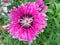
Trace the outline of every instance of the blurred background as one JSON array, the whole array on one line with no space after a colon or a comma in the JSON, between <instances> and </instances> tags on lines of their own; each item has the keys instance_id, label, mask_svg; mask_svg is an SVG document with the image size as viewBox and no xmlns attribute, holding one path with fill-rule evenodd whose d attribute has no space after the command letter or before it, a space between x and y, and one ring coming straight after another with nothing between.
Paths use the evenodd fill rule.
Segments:
<instances>
[{"instance_id":1,"label":"blurred background","mask_svg":"<svg viewBox=\"0 0 60 45\"><path fill-rule=\"evenodd\" d=\"M47 23L47 27L45 28L43 33L40 33L36 40L33 41L31 45L60 45L60 0L44 0L44 2L48 7L47 11L46 9L47 13L47 17L48 19ZM9 12L8 11L14 7L19 7L17 6L23 3L26 3L28 1L29 2L33 2L36 0L7 0L3 1L5 0L0 0L0 45L29 45L27 44L29 43L20 41L17 39L13 39L11 35L7 32L6 25L7 27L10 22L8 18L8 14Z\"/></svg>"}]
</instances>

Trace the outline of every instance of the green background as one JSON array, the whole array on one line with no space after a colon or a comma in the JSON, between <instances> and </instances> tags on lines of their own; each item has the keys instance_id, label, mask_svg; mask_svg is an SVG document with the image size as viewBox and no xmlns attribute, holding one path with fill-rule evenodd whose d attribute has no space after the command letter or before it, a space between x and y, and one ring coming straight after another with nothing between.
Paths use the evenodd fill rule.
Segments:
<instances>
[{"instance_id":1,"label":"green background","mask_svg":"<svg viewBox=\"0 0 60 45\"><path fill-rule=\"evenodd\" d=\"M45 28L43 33L40 33L36 40L35 40L30 44L33 45L60 45L60 0L44 0L45 4L48 6L48 10L47 11L46 9L47 13L46 12L48 20L47 23L47 27ZM2 29L2 26L8 24L9 24L9 22L8 17L6 12L4 16L1 14L0 15L0 45L29 45L29 43L28 42L20 41L17 39L13 39L12 37L6 30ZM13 0L15 1L11 4L13 5L8 6L8 10L12 9L14 6L16 7L22 3L26 3L26 1L30 2L34 2L36 0ZM1 4L0 6L1 8Z\"/></svg>"}]
</instances>

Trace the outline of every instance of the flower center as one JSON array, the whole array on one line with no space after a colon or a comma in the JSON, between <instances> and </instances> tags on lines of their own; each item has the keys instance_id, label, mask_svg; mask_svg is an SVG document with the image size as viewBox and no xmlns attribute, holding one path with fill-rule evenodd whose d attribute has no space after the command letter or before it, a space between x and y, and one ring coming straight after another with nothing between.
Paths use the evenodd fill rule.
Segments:
<instances>
[{"instance_id":1,"label":"flower center","mask_svg":"<svg viewBox=\"0 0 60 45\"><path fill-rule=\"evenodd\" d=\"M21 26L22 27L26 29L30 28L33 24L33 20L34 20L33 16L29 14L25 14L21 16L19 22L19 23Z\"/></svg>"},{"instance_id":2,"label":"flower center","mask_svg":"<svg viewBox=\"0 0 60 45\"><path fill-rule=\"evenodd\" d=\"M38 11L41 12L42 10L42 9L40 5L39 4Z\"/></svg>"}]
</instances>

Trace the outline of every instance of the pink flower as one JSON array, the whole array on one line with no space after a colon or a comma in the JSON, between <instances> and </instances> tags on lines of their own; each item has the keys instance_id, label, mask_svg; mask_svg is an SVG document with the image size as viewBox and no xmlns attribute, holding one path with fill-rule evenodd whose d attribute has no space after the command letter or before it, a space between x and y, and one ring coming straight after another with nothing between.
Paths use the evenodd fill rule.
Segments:
<instances>
[{"instance_id":1,"label":"pink flower","mask_svg":"<svg viewBox=\"0 0 60 45\"><path fill-rule=\"evenodd\" d=\"M4 11L6 14L8 12L7 7L1 7L0 10L0 14L4 15Z\"/></svg>"},{"instance_id":2,"label":"pink flower","mask_svg":"<svg viewBox=\"0 0 60 45\"><path fill-rule=\"evenodd\" d=\"M5 3L8 3L8 0L1 0Z\"/></svg>"},{"instance_id":3,"label":"pink flower","mask_svg":"<svg viewBox=\"0 0 60 45\"><path fill-rule=\"evenodd\" d=\"M1 3L2 4L5 6L7 6L11 5L12 2L13 4L13 0L2 0Z\"/></svg>"},{"instance_id":4,"label":"pink flower","mask_svg":"<svg viewBox=\"0 0 60 45\"><path fill-rule=\"evenodd\" d=\"M11 21L11 22L8 28L9 29L8 32L14 37L12 38L17 38L21 41L24 41L31 42L36 39L37 34L41 32L43 32L43 28L45 28L47 26L46 23L47 20L46 15L44 12L39 12L38 9L38 5L34 3L26 3L26 4L19 6L17 7L19 8L15 8L11 10L10 10L9 14L9 18Z\"/></svg>"},{"instance_id":5,"label":"pink flower","mask_svg":"<svg viewBox=\"0 0 60 45\"><path fill-rule=\"evenodd\" d=\"M39 8L38 6L39 10L38 8L39 12L44 11L49 7L45 5L43 1L44 0L36 0L36 4L38 4Z\"/></svg>"}]
</instances>

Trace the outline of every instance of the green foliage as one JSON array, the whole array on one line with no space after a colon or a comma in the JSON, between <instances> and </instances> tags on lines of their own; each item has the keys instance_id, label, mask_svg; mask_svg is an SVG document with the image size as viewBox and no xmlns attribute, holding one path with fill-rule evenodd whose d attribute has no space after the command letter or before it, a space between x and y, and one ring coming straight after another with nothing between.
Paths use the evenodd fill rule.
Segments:
<instances>
[{"instance_id":1,"label":"green foliage","mask_svg":"<svg viewBox=\"0 0 60 45\"><path fill-rule=\"evenodd\" d=\"M47 27L44 29L44 32L39 34L39 36L37 37L37 39L33 41L31 45L60 45L60 0L44 0L45 4L48 5L48 10L47 10L47 18L48 18L48 21L47 21ZM28 45L28 43L27 42L23 42L18 40L18 39L13 39L12 36L9 33L3 30L0 30L0 45L4 44L3 45ZM12 9L14 6L17 7L19 5L27 2L26 1L28 1L28 2L30 1L32 2L36 0L14 0L14 3L12 3L12 5L8 6L8 10ZM2 14L0 14L0 26L2 26L5 25L9 23L8 17L7 14L5 13L5 16L3 16ZM4 21L6 21L4 22ZM4 24L3 24L4 23Z\"/></svg>"}]
</instances>

